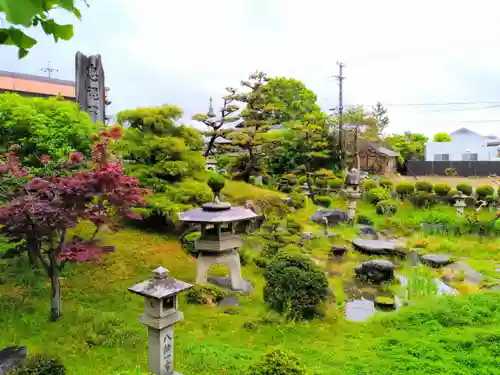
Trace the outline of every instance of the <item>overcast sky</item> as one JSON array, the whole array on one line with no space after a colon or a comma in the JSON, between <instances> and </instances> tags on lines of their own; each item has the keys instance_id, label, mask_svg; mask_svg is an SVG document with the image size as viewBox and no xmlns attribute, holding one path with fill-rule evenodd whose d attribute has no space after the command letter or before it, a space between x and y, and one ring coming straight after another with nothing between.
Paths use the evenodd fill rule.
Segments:
<instances>
[{"instance_id":1,"label":"overcast sky","mask_svg":"<svg viewBox=\"0 0 500 375\"><path fill-rule=\"evenodd\" d=\"M172 104L180 106L188 119L194 113L207 111L208 96L213 96L216 105L226 86L235 86L257 68L271 75L291 77L301 80L318 95L321 107L325 110L337 106L338 85L331 76L337 74L336 61L345 62L344 101L346 105L364 104L368 108L379 100L388 107L391 124L388 132L419 131L430 135L438 131L450 132L463 126L483 134L500 134L500 3L496 1L442 0L436 1L294 0L87 0L91 7L83 10L83 20L75 23L75 36L71 41L55 43L50 38L31 32L40 42L25 59L17 61L17 51L12 47L0 47L0 69L33 74L44 74L40 71L50 59L52 67L59 70L52 77L74 80L74 54L79 50L86 54L101 53L114 113L126 108ZM457 103L486 103L440 106L400 106L400 104ZM63 21L74 22L71 17L64 17Z\"/></svg>"}]
</instances>

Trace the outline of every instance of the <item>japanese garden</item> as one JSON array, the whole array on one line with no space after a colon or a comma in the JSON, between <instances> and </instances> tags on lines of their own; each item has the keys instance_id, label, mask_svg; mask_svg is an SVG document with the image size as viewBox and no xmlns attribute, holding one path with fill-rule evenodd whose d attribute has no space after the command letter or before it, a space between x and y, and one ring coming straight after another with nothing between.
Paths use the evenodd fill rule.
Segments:
<instances>
[{"instance_id":1,"label":"japanese garden","mask_svg":"<svg viewBox=\"0 0 500 375\"><path fill-rule=\"evenodd\" d=\"M333 114L320 108L317 95L299 80L256 71L228 85L222 98L206 98L206 111L186 118L183 109L173 103L120 110L112 123L105 117L104 75L100 57L77 55L75 101L59 95L39 97L11 92L0 93L0 375L46 375L219 374L275 375L500 374L500 231L500 179L495 176L466 177L449 167L444 176L415 176L402 170L409 160L422 160L428 137L419 133L385 134L391 120L385 107L379 102L370 110L359 105ZM37 43L22 30L40 26L55 39L71 39L69 26L50 22L49 11L56 6L78 16L74 1L40 1L41 7L19 9L12 1L0 2L0 14L5 13L12 27L0 30L0 47L17 48L22 59ZM434 142L452 142L453 134L437 133Z\"/></svg>"}]
</instances>

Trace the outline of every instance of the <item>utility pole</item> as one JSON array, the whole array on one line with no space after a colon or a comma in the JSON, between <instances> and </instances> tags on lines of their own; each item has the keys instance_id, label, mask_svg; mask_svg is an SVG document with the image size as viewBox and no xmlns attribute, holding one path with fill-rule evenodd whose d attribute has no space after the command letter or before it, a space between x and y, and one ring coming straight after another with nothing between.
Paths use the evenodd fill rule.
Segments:
<instances>
[{"instance_id":1,"label":"utility pole","mask_svg":"<svg viewBox=\"0 0 500 375\"><path fill-rule=\"evenodd\" d=\"M340 163L343 168L345 164L345 153L343 121L343 81L345 78L343 75L343 69L345 65L341 62L337 62L339 69L339 74L335 76L335 77L339 84L338 113L338 119L339 123L338 130L338 146L340 150Z\"/></svg>"},{"instance_id":2,"label":"utility pole","mask_svg":"<svg viewBox=\"0 0 500 375\"><path fill-rule=\"evenodd\" d=\"M58 69L54 69L50 67L50 61L48 61L48 64L46 68L39 69L43 72L46 72L48 74L48 78L51 78L51 73L54 72L58 72Z\"/></svg>"}]
</instances>

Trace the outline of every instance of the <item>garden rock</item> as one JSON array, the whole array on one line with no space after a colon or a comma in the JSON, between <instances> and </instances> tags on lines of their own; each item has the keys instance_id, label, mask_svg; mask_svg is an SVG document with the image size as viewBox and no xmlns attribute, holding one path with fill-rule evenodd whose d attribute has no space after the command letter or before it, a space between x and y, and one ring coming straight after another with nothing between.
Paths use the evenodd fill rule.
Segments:
<instances>
[{"instance_id":1,"label":"garden rock","mask_svg":"<svg viewBox=\"0 0 500 375\"><path fill-rule=\"evenodd\" d=\"M363 239L365 238L358 237L353 240L352 243L355 249L363 254L379 256L397 256L401 258L405 258L406 254L401 248L401 244L393 241L381 240Z\"/></svg>"},{"instance_id":2,"label":"garden rock","mask_svg":"<svg viewBox=\"0 0 500 375\"><path fill-rule=\"evenodd\" d=\"M329 226L338 224L347 221L347 216L344 210L336 210L320 208L316 212L311 218L314 223L322 225L325 223L324 218L326 218Z\"/></svg>"},{"instance_id":3,"label":"garden rock","mask_svg":"<svg viewBox=\"0 0 500 375\"><path fill-rule=\"evenodd\" d=\"M302 232L301 236L303 240L310 240L314 239L314 233L310 232Z\"/></svg>"},{"instance_id":4,"label":"garden rock","mask_svg":"<svg viewBox=\"0 0 500 375\"><path fill-rule=\"evenodd\" d=\"M451 272L452 275L454 275L451 279L455 278L459 275L463 275L466 283L479 285L484 280L485 276L472 268L468 265L462 262L453 262L446 267L446 271Z\"/></svg>"},{"instance_id":5,"label":"garden rock","mask_svg":"<svg viewBox=\"0 0 500 375\"><path fill-rule=\"evenodd\" d=\"M243 280L243 289L241 290L236 290L232 289L231 284L232 286L231 281L229 277L208 277L208 282L220 287L224 289L230 293L235 293L250 294L253 290L254 288L252 284L247 280Z\"/></svg>"},{"instance_id":6,"label":"garden rock","mask_svg":"<svg viewBox=\"0 0 500 375\"><path fill-rule=\"evenodd\" d=\"M337 245L333 245L330 252L330 256L335 257L341 257L345 255L348 251L348 248L345 246Z\"/></svg>"},{"instance_id":7,"label":"garden rock","mask_svg":"<svg viewBox=\"0 0 500 375\"><path fill-rule=\"evenodd\" d=\"M451 263L452 263L451 257L450 255L440 254L428 254L420 256L420 259L422 263L427 265L433 268L438 268L443 267Z\"/></svg>"},{"instance_id":8,"label":"garden rock","mask_svg":"<svg viewBox=\"0 0 500 375\"><path fill-rule=\"evenodd\" d=\"M355 268L355 271L358 277L366 280L372 283L377 284L390 281L394 278L394 270L396 267L393 263L387 260L372 260L365 262Z\"/></svg>"},{"instance_id":9,"label":"garden rock","mask_svg":"<svg viewBox=\"0 0 500 375\"><path fill-rule=\"evenodd\" d=\"M293 201L291 197L285 197L284 199L283 197L283 201L287 206L291 206L293 205Z\"/></svg>"},{"instance_id":10,"label":"garden rock","mask_svg":"<svg viewBox=\"0 0 500 375\"><path fill-rule=\"evenodd\" d=\"M363 224L359 226L359 235L362 237L371 237L371 238L376 240L379 239L379 236L375 229L369 225L365 225Z\"/></svg>"},{"instance_id":11,"label":"garden rock","mask_svg":"<svg viewBox=\"0 0 500 375\"><path fill-rule=\"evenodd\" d=\"M240 301L236 298L232 296L226 296L219 301L218 305L222 307L239 307L240 305Z\"/></svg>"},{"instance_id":12,"label":"garden rock","mask_svg":"<svg viewBox=\"0 0 500 375\"><path fill-rule=\"evenodd\" d=\"M18 367L23 364L27 357L27 348L22 346L11 346L13 347L8 347L0 351L0 375L4 375L9 371L16 367Z\"/></svg>"}]
</instances>

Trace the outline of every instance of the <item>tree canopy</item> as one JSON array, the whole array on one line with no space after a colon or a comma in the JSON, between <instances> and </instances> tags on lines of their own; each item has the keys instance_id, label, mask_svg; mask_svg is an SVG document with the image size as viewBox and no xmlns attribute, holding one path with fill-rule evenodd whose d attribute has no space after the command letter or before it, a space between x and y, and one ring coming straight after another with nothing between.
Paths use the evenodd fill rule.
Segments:
<instances>
[{"instance_id":1,"label":"tree canopy","mask_svg":"<svg viewBox=\"0 0 500 375\"><path fill-rule=\"evenodd\" d=\"M395 151L399 152L401 156L404 160L423 160L425 148L425 144L428 140L427 136L417 133L405 132L404 135L399 135L395 134L385 138L384 141L389 147Z\"/></svg>"},{"instance_id":2,"label":"tree canopy","mask_svg":"<svg viewBox=\"0 0 500 375\"><path fill-rule=\"evenodd\" d=\"M448 133L444 132L439 132L434 135L433 140L435 142L450 142L452 141L451 138Z\"/></svg>"},{"instance_id":3,"label":"tree canopy","mask_svg":"<svg viewBox=\"0 0 500 375\"><path fill-rule=\"evenodd\" d=\"M10 45L18 47L18 54L19 58L25 57L31 48L36 45L37 41L25 33L23 29L41 28L44 33L53 37L55 42L61 39L68 40L73 37L73 25L69 24L58 24L51 16L50 11L57 9L62 9L76 16L77 20L81 18L81 14L79 10L75 5L75 0L0 0L0 16L5 13L5 19L8 23L7 27L0 27L0 45Z\"/></svg>"},{"instance_id":4,"label":"tree canopy","mask_svg":"<svg viewBox=\"0 0 500 375\"><path fill-rule=\"evenodd\" d=\"M381 136L386 129L389 124L389 118L387 114L387 109L379 102L377 102L375 106L371 109L373 109L373 116L375 119L378 132L379 136L380 134Z\"/></svg>"}]
</instances>

